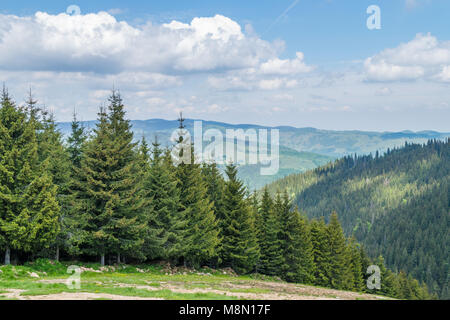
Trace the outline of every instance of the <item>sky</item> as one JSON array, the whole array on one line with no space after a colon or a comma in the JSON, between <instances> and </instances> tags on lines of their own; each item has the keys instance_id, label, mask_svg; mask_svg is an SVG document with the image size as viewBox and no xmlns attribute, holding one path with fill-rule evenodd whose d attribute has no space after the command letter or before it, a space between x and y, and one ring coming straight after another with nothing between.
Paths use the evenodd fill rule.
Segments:
<instances>
[{"instance_id":1,"label":"sky","mask_svg":"<svg viewBox=\"0 0 450 320\"><path fill-rule=\"evenodd\" d=\"M0 79L18 103L23 103L30 88L40 103L53 112L58 121L71 121L74 109L82 121L95 119L99 107L105 104L112 88L120 90L130 119L164 118L175 119L181 110L187 118L276 126L285 125L335 130L364 130L373 131L432 130L450 132L450 0L272 0L172 1L102 0L40 1L2 0L0 7ZM375 11L367 11L372 4L379 8L379 15L372 19ZM370 23L380 21L379 28L369 28Z\"/></svg>"}]
</instances>

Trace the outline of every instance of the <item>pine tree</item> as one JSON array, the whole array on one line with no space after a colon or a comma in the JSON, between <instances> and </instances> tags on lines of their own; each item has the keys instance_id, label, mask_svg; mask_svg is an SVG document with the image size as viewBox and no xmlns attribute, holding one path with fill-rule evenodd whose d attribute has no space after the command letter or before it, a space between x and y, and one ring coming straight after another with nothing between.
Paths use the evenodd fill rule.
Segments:
<instances>
[{"instance_id":1,"label":"pine tree","mask_svg":"<svg viewBox=\"0 0 450 320\"><path fill-rule=\"evenodd\" d=\"M0 246L5 248L5 264L10 264L10 250L15 249L29 252L47 248L54 240L59 230L59 206L56 198L57 188L53 183L51 176L39 165L38 146L36 135L35 121L29 118L23 109L17 107L4 87L1 99L0 116Z\"/></svg>"},{"instance_id":2,"label":"pine tree","mask_svg":"<svg viewBox=\"0 0 450 320\"><path fill-rule=\"evenodd\" d=\"M183 259L185 264L189 264L195 266L205 263L217 256L217 248L219 244L219 232L213 209L213 205L207 194L207 187L205 182L202 177L201 166L194 159L194 150L190 140L184 139L185 134L184 120L180 114L179 138L178 143L174 148L178 165L176 169L176 177L178 181L178 187L180 191L180 208L187 221L185 237L183 238L184 252Z\"/></svg>"},{"instance_id":3,"label":"pine tree","mask_svg":"<svg viewBox=\"0 0 450 320\"><path fill-rule=\"evenodd\" d=\"M237 177L237 167L230 163L226 168L227 179L223 194L223 206L222 211L224 215L221 221L222 245L220 253L223 266L230 267L240 273L247 273L254 270L259 257L259 249L255 226L255 220L250 207L244 197L246 190L242 183Z\"/></svg>"},{"instance_id":4,"label":"pine tree","mask_svg":"<svg viewBox=\"0 0 450 320\"><path fill-rule=\"evenodd\" d=\"M81 167L77 172L76 191L75 195L77 202L76 210L80 215L79 220L81 224L82 236L84 245L83 250L86 254L100 255L102 265L105 261L105 254L115 254L119 263L121 254L126 254L141 259L145 256L142 251L146 226L144 219L144 212L149 205L149 201L143 196L140 179L139 166L134 148L136 144L132 142L133 138L129 121L125 119L125 112L121 97L114 90L109 99L108 113L102 108L99 113L99 120L92 140L88 143L81 162Z\"/></svg>"},{"instance_id":5,"label":"pine tree","mask_svg":"<svg viewBox=\"0 0 450 320\"><path fill-rule=\"evenodd\" d=\"M280 234L280 226L278 214L275 210L275 206L270 196L267 188L265 188L262 196L260 212L261 217L261 227L259 243L261 252L261 255L259 269L262 273L269 275L275 275L280 273L283 263L282 245L280 239L279 232Z\"/></svg>"}]
</instances>

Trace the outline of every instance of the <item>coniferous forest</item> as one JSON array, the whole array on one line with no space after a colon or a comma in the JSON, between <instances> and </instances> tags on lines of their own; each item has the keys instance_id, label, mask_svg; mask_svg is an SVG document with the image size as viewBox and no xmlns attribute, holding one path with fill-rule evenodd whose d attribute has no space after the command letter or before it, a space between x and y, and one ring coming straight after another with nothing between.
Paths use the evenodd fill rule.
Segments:
<instances>
[{"instance_id":1,"label":"coniferous forest","mask_svg":"<svg viewBox=\"0 0 450 320\"><path fill-rule=\"evenodd\" d=\"M261 192L250 192L237 177L238 167L228 164L224 176L215 163L193 163L185 161L187 151L194 158L192 144L187 149L175 150L161 146L156 137L152 142L142 139L136 144L120 93L113 91L106 106L99 109L96 129L88 133L74 115L71 136L66 140L57 129L53 115L38 107L31 93L25 105L19 107L4 88L1 99L0 116L0 247L4 253L4 264L27 262L38 258L69 259L107 263L150 263L163 260L172 264L194 267L231 268L241 274L257 273L281 278L286 281L361 292L371 292L401 299L433 299L425 282L443 297L434 287L442 288L446 270L441 263L431 264L438 258L448 262L448 252L442 252L428 243L448 243L448 181L436 178L448 176L448 143L432 142L425 146L406 145L405 149L391 151L384 157L348 157L299 178L308 179L309 189L314 184L317 189L293 190L297 177L290 177L273 192L267 187ZM346 191L353 194L354 203L344 202L327 178L339 174L350 182ZM366 285L368 267L374 263L381 269L381 290L369 290ZM386 197L368 198L360 191L376 183L385 184ZM380 201L387 201L383 211L400 208L389 224L377 224L375 219L380 219ZM411 232L418 232L421 238L397 243L393 236L407 237ZM388 174L399 162L416 167L404 166L397 179ZM407 190L398 190L396 179L409 182ZM423 188L412 183L412 173L427 185ZM183 120L180 116L178 142L183 143ZM423 221L423 213L431 208L436 216ZM383 241L391 243L393 249L379 249ZM353 225L348 221L357 213L360 223ZM368 202L366 213L356 204ZM425 223L438 229L418 228ZM422 173L426 170L435 173L434 177ZM372 214L372 221L366 220L367 214ZM413 253L418 246L422 249L418 254ZM397 250L397 246L404 247L404 253ZM419 192L424 201L415 197ZM406 230L398 230L400 223ZM292 193L300 194L293 200ZM365 176L358 180L354 176Z\"/></svg>"},{"instance_id":2,"label":"coniferous forest","mask_svg":"<svg viewBox=\"0 0 450 320\"><path fill-rule=\"evenodd\" d=\"M449 191L450 171L450 145L448 139L444 141L432 140L423 145L406 143L403 147L388 151L383 155L347 156L331 164L300 175L291 175L268 186L271 194L281 189L287 190L294 199L294 203L311 218L328 217L328 212L335 210L340 213L340 220L346 235L353 236L364 246L369 256L383 255L386 265L396 272L405 271L417 279L426 283L431 291L443 299L449 299L450 233L450 195Z\"/></svg>"}]
</instances>

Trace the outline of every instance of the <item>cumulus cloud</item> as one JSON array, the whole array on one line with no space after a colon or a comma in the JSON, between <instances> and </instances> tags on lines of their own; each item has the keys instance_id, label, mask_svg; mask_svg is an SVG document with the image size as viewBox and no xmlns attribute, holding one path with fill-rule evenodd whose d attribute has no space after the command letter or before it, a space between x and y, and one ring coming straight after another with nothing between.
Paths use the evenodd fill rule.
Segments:
<instances>
[{"instance_id":1,"label":"cumulus cloud","mask_svg":"<svg viewBox=\"0 0 450 320\"><path fill-rule=\"evenodd\" d=\"M162 73L202 72L257 67L263 62L276 57L277 46L253 36L247 36L243 33L239 24L229 18L219 15L203 18L194 18L189 25L176 21L162 25L154 25L150 22L136 28L123 21L119 21L107 12L73 16L65 14L52 15L44 12L37 12L34 16L24 17L9 15L0 15L0 68L12 70L67 71L89 71L101 73L115 73L132 70L137 70Z\"/></svg>"},{"instance_id":2,"label":"cumulus cloud","mask_svg":"<svg viewBox=\"0 0 450 320\"><path fill-rule=\"evenodd\" d=\"M417 34L415 38L409 42L402 44L395 48L385 50L365 60L364 64L366 75L368 80L379 81L414 80L421 78L430 78L444 81L446 78L446 71L450 63L450 41L440 41L435 37L429 34Z\"/></svg>"},{"instance_id":3,"label":"cumulus cloud","mask_svg":"<svg viewBox=\"0 0 450 320\"><path fill-rule=\"evenodd\" d=\"M282 60L278 58L272 59L268 61L261 64L260 69L263 74L285 75L305 73L312 71L314 68L305 64L304 59L304 55L301 51L296 53L296 58L291 60L287 59L286 60Z\"/></svg>"},{"instance_id":4,"label":"cumulus cloud","mask_svg":"<svg viewBox=\"0 0 450 320\"><path fill-rule=\"evenodd\" d=\"M379 88L375 93L375 95L380 96L390 96L392 94L392 90L388 87L381 87L383 88Z\"/></svg>"}]
</instances>

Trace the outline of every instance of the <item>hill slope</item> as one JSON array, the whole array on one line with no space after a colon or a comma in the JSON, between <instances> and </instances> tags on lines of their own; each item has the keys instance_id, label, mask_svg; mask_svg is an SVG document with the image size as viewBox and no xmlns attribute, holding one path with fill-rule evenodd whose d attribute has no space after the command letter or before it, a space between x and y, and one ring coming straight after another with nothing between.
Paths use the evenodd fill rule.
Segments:
<instances>
[{"instance_id":1,"label":"hill slope","mask_svg":"<svg viewBox=\"0 0 450 320\"><path fill-rule=\"evenodd\" d=\"M408 144L402 148L390 151L383 156L344 157L334 163L303 174L289 176L270 185L271 193L287 188L291 195L295 195L295 203L311 217L328 216L334 210L338 212L346 234L354 234L358 240L364 244L370 255L375 256L381 253L386 259L386 264L394 270L405 270L414 277L427 283L430 289L444 299L450 298L449 290L450 240L450 195L449 191L450 173L450 149L448 140L444 142L429 141L426 145Z\"/></svg>"}]
</instances>

